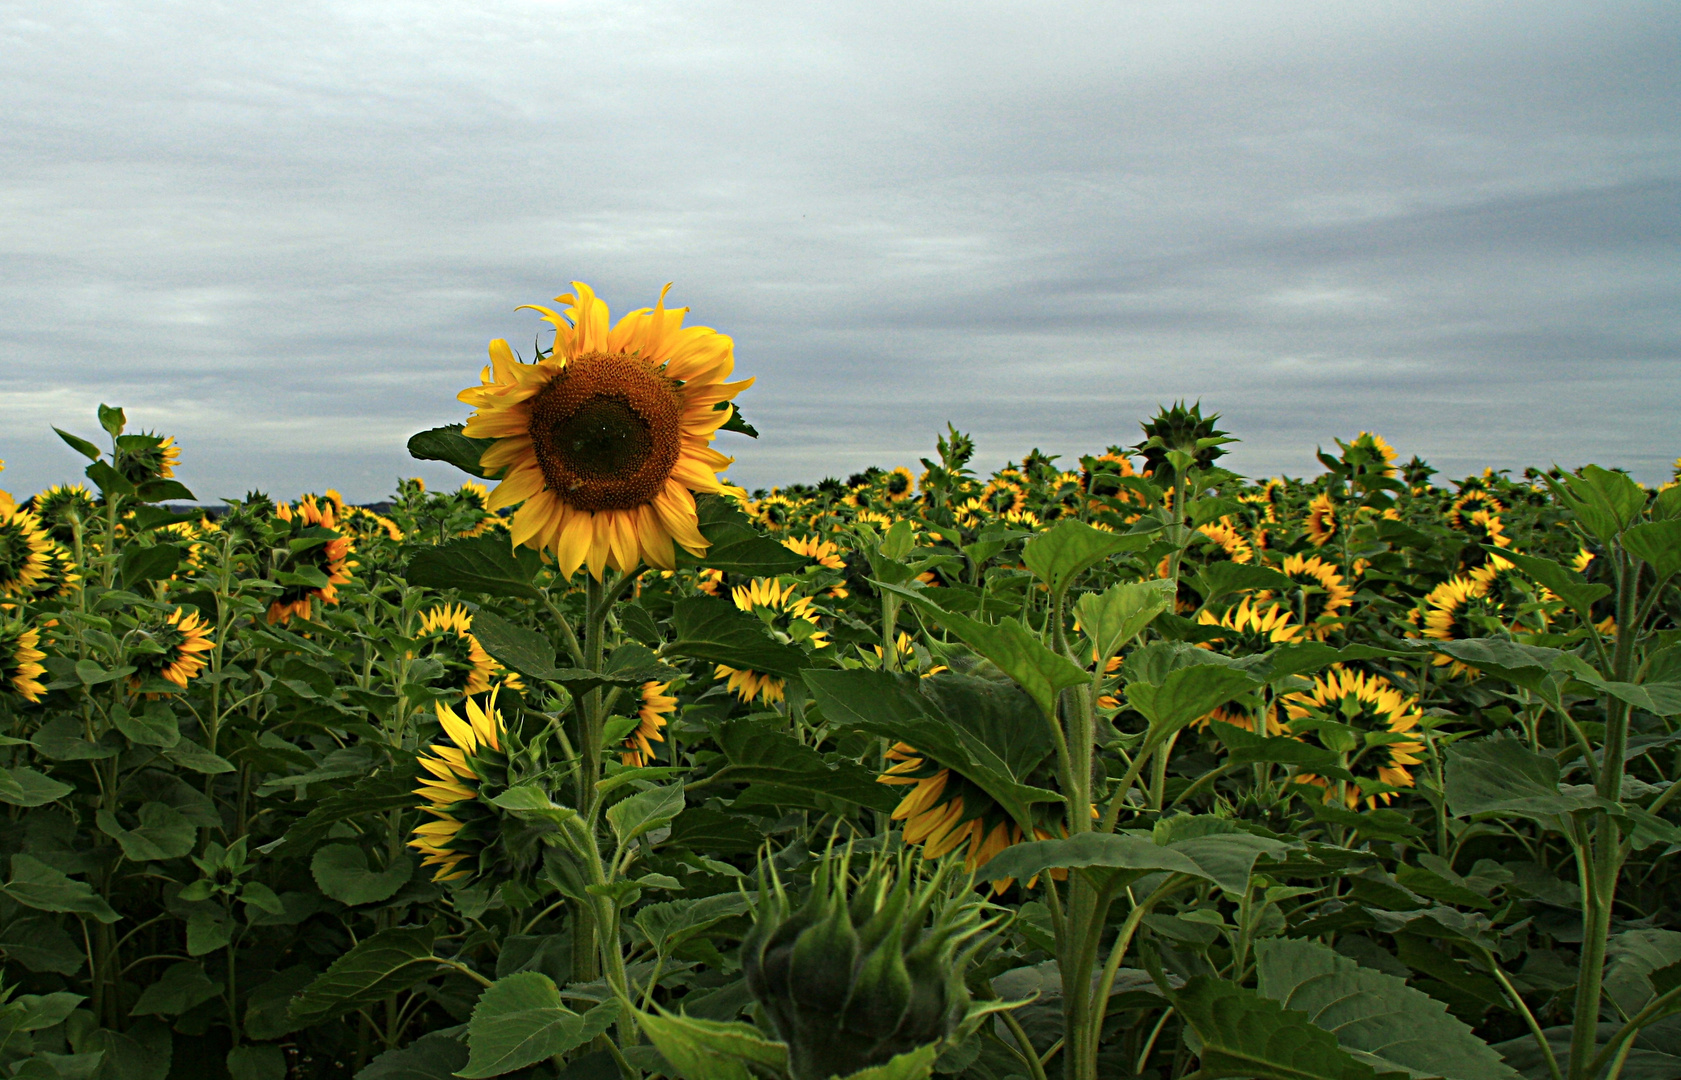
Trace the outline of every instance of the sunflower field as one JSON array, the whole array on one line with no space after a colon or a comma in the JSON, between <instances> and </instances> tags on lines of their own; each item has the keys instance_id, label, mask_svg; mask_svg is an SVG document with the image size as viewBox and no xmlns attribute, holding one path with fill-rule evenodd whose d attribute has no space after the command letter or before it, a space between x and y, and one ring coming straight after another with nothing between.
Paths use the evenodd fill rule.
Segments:
<instances>
[{"instance_id":1,"label":"sunflower field","mask_svg":"<svg viewBox=\"0 0 1681 1080\"><path fill-rule=\"evenodd\" d=\"M1681 729L1681 485L1652 490L1596 466L1444 480L1371 432L1336 441L1316 478L1248 480L1220 466L1232 438L1197 406L1174 405L1077 461L1033 453L987 477L974 470L974 441L949 425L921 465L748 493L728 483L716 433L756 434L735 409L733 342L659 302L618 319L583 285L538 312L553 339L527 361L496 340L459 423L416 434L408 451L468 474L453 492L403 480L388 503L353 507L330 489L287 501L254 492L207 512L173 475L183 449L101 405L98 438L60 430L86 475L0 506L0 1077L34 1080L286 1079L801 1080L1216 1080L1674 1080L1681 1075Z\"/></svg>"}]
</instances>

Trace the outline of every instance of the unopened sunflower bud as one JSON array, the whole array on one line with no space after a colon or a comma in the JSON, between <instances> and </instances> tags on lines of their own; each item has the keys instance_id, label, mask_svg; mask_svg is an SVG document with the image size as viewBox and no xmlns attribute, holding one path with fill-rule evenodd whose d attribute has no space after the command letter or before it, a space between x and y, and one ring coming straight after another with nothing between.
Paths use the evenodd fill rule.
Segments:
<instances>
[{"instance_id":1,"label":"unopened sunflower bud","mask_svg":"<svg viewBox=\"0 0 1681 1080\"><path fill-rule=\"evenodd\" d=\"M983 928L975 904L966 899L936 904L944 895L944 873L914 888L907 859L875 859L858 882L850 884L847 855L833 856L817 870L808 902L794 914L775 870L763 867L756 923L741 947L747 985L776 1031L787 1044L793 1080L828 1080L890 1061L894 1056L950 1036L967 1008L968 997L960 972L966 961L953 961L957 946Z\"/></svg>"}]
</instances>

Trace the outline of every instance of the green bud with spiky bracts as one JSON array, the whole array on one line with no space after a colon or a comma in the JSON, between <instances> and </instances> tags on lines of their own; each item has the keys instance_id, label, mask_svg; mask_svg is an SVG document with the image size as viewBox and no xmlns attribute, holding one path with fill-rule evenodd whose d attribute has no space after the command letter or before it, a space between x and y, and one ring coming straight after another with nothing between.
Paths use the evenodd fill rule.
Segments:
<instances>
[{"instance_id":1,"label":"green bud with spiky bracts","mask_svg":"<svg viewBox=\"0 0 1681 1080\"><path fill-rule=\"evenodd\" d=\"M796 913L774 865L762 861L755 924L742 943L742 961L747 984L776 1034L788 1044L792 1080L828 1080L888 1062L895 1056L951 1036L968 1007L968 996L961 973L970 959L953 960L957 947L983 929L977 901L965 890L950 898L950 867L923 881L906 856L876 856L856 879L851 872L852 853L830 850L814 872L810 896Z\"/></svg>"},{"instance_id":2,"label":"green bud with spiky bracts","mask_svg":"<svg viewBox=\"0 0 1681 1080\"><path fill-rule=\"evenodd\" d=\"M1226 443L1236 441L1228 437L1228 433L1215 428L1218 413L1203 417L1200 411L1200 401L1187 408L1182 401L1171 408L1162 407L1155 417L1140 426L1147 438L1134 447L1144 456L1146 470L1152 473L1156 484L1164 487L1177 482L1180 468L1174 464L1174 455L1181 455L1189 459L1190 467L1205 469L1227 452L1220 448Z\"/></svg>"}]
</instances>

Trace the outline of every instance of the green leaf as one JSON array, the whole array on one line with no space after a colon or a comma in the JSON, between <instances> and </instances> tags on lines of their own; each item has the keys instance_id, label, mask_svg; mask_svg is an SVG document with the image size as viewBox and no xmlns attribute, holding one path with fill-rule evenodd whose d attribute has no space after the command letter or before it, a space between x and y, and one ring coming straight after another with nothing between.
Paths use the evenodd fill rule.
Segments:
<instances>
[{"instance_id":1,"label":"green leaf","mask_svg":"<svg viewBox=\"0 0 1681 1080\"><path fill-rule=\"evenodd\" d=\"M13 900L27 907L52 912L72 912L91 915L103 923L116 923L121 917L88 884L72 879L57 869L28 855L12 855L12 877L0 890Z\"/></svg>"},{"instance_id":2,"label":"green leaf","mask_svg":"<svg viewBox=\"0 0 1681 1080\"><path fill-rule=\"evenodd\" d=\"M1681 684L1669 682L1630 683L1603 679L1598 671L1574 655L1562 654L1557 665L1574 677L1618 699L1657 715L1664 716L1681 713Z\"/></svg>"},{"instance_id":3,"label":"green leaf","mask_svg":"<svg viewBox=\"0 0 1681 1080\"><path fill-rule=\"evenodd\" d=\"M1046 719L1055 719L1055 700L1061 690L1086 682L1089 677L1083 669L1046 647L1037 635L1015 620L1008 619L996 624L988 624L942 609L912 589L876 581L877 587L904 597L927 616L940 623L1017 682L1036 701Z\"/></svg>"},{"instance_id":4,"label":"green leaf","mask_svg":"<svg viewBox=\"0 0 1681 1080\"><path fill-rule=\"evenodd\" d=\"M1038 578L1049 586L1053 595L1063 594L1081 573L1112 555L1141 550L1149 544L1149 538L1100 530L1071 518L1060 521L1050 529L1036 535L1023 546L1023 561Z\"/></svg>"},{"instance_id":5,"label":"green leaf","mask_svg":"<svg viewBox=\"0 0 1681 1080\"><path fill-rule=\"evenodd\" d=\"M465 1067L470 1053L464 1044L446 1033L434 1032L423 1036L405 1048L386 1051L376 1057L362 1070L356 1074L355 1080L454 1080L456 1071Z\"/></svg>"},{"instance_id":6,"label":"green leaf","mask_svg":"<svg viewBox=\"0 0 1681 1080\"><path fill-rule=\"evenodd\" d=\"M696 556L679 547L676 554L678 566L684 568L707 567L745 576L773 576L798 572L810 563L807 557L796 553L759 531L732 499L711 494L701 494L696 497L698 530L709 545L704 555Z\"/></svg>"},{"instance_id":7,"label":"green leaf","mask_svg":"<svg viewBox=\"0 0 1681 1080\"><path fill-rule=\"evenodd\" d=\"M1625 531L1622 538L1624 549L1651 565L1660 581L1681 570L1681 520L1664 520L1635 525Z\"/></svg>"},{"instance_id":8,"label":"green leaf","mask_svg":"<svg viewBox=\"0 0 1681 1080\"><path fill-rule=\"evenodd\" d=\"M757 617L736 608L732 602L721 598L702 596L681 600L674 606L672 622L677 640L666 647L667 653L730 666L739 670L751 670L784 678L796 676L809 661L801 648L775 641L768 636L765 626Z\"/></svg>"},{"instance_id":9,"label":"green leaf","mask_svg":"<svg viewBox=\"0 0 1681 1080\"><path fill-rule=\"evenodd\" d=\"M1549 674L1564 654L1559 650L1523 644L1496 638L1475 638L1452 641L1431 641L1427 647L1432 651L1444 653L1485 673L1497 676L1515 684L1533 690L1542 690Z\"/></svg>"},{"instance_id":10,"label":"green leaf","mask_svg":"<svg viewBox=\"0 0 1681 1080\"><path fill-rule=\"evenodd\" d=\"M1186 856L1200 868L1201 876L1213 881L1228 893L1243 895L1257 861L1263 857L1281 861L1290 849L1301 845L1238 831L1188 837L1168 843L1167 849ZM1224 824L1223 819L1211 819Z\"/></svg>"},{"instance_id":11,"label":"green leaf","mask_svg":"<svg viewBox=\"0 0 1681 1080\"><path fill-rule=\"evenodd\" d=\"M38 806L55 801L74 790L72 786L53 779L35 769L28 767L15 767L0 770L0 802L26 807Z\"/></svg>"},{"instance_id":12,"label":"green leaf","mask_svg":"<svg viewBox=\"0 0 1681 1080\"><path fill-rule=\"evenodd\" d=\"M440 546L423 549L409 559L404 574L410 584L443 590L458 589L463 591L535 600L541 596L532 583L540 567L540 555L528 547L514 548L506 535L492 532L480 536L455 540Z\"/></svg>"},{"instance_id":13,"label":"green leaf","mask_svg":"<svg viewBox=\"0 0 1681 1080\"><path fill-rule=\"evenodd\" d=\"M163 756L174 764L205 775L216 775L235 771L235 767L225 759L211 752L188 738L181 737L176 745L163 751Z\"/></svg>"},{"instance_id":14,"label":"green leaf","mask_svg":"<svg viewBox=\"0 0 1681 1080\"><path fill-rule=\"evenodd\" d=\"M231 1080L284 1080L287 1072L286 1052L276 1044L247 1044L229 1049L225 1059Z\"/></svg>"},{"instance_id":15,"label":"green leaf","mask_svg":"<svg viewBox=\"0 0 1681 1080\"><path fill-rule=\"evenodd\" d=\"M169 750L179 744L181 738L178 718L170 707L163 701L152 701L145 704L140 712L136 713L121 705L112 709L112 716L115 726L132 744Z\"/></svg>"},{"instance_id":16,"label":"green leaf","mask_svg":"<svg viewBox=\"0 0 1681 1080\"><path fill-rule=\"evenodd\" d=\"M1564 600L1584 622L1592 623L1591 608L1592 603L1610 594L1611 590L1607 585L1586 582L1577 574L1554 561L1501 548L1485 545L1485 550L1511 562L1521 570Z\"/></svg>"},{"instance_id":17,"label":"green leaf","mask_svg":"<svg viewBox=\"0 0 1681 1080\"><path fill-rule=\"evenodd\" d=\"M1654 974L1670 968L1681 961L1681 932L1651 928L1621 931L1611 937L1607 946L1603 990L1626 1016L1633 1016L1649 1004L1658 991L1653 982Z\"/></svg>"},{"instance_id":18,"label":"green leaf","mask_svg":"<svg viewBox=\"0 0 1681 1080\"><path fill-rule=\"evenodd\" d=\"M193 492L178 481L171 479L154 479L140 484L136 490L136 496L148 503L195 501L196 497Z\"/></svg>"},{"instance_id":19,"label":"green leaf","mask_svg":"<svg viewBox=\"0 0 1681 1080\"><path fill-rule=\"evenodd\" d=\"M1100 593L1084 593L1074 605L1082 630L1093 643L1101 661L1105 662L1141 632L1161 613L1169 609L1173 600L1172 582L1164 580L1119 583Z\"/></svg>"},{"instance_id":20,"label":"green leaf","mask_svg":"<svg viewBox=\"0 0 1681 1080\"><path fill-rule=\"evenodd\" d=\"M575 696L602 685L637 687L648 681L668 681L678 674L674 669L656 662L651 652L640 646L621 646L608 661L606 671L599 672L573 667L556 667L554 649L548 638L537 632L518 626L482 609L473 616L472 631L486 652L509 668L534 679L563 684Z\"/></svg>"},{"instance_id":21,"label":"green leaf","mask_svg":"<svg viewBox=\"0 0 1681 1080\"><path fill-rule=\"evenodd\" d=\"M197 830L191 821L171 806L158 802L147 802L138 811L139 826L132 830L125 830L114 814L107 810L97 811L97 823L100 831L117 840L127 858L136 862L164 860L182 857L191 852L196 842Z\"/></svg>"},{"instance_id":22,"label":"green leaf","mask_svg":"<svg viewBox=\"0 0 1681 1080\"><path fill-rule=\"evenodd\" d=\"M57 919L36 915L28 915L11 921L0 934L0 949L8 958L36 972L53 972L66 975L74 974L86 965L85 946L65 932Z\"/></svg>"},{"instance_id":23,"label":"green leaf","mask_svg":"<svg viewBox=\"0 0 1681 1080\"><path fill-rule=\"evenodd\" d=\"M669 956L678 945L724 920L746 912L750 908L746 897L739 893L723 893L698 899L686 899L643 905L635 914L635 924L661 956Z\"/></svg>"},{"instance_id":24,"label":"green leaf","mask_svg":"<svg viewBox=\"0 0 1681 1080\"><path fill-rule=\"evenodd\" d=\"M1269 938L1255 944L1260 994L1281 1003L1286 1009L1307 1014L1313 1024L1332 1033L1340 1047L1380 1070L1405 1070L1415 1076L1445 1076L1460 1080L1519 1080L1519 1074L1461 1021L1448 1013L1446 1005L1397 977L1361 965L1326 946L1306 939Z\"/></svg>"},{"instance_id":25,"label":"green leaf","mask_svg":"<svg viewBox=\"0 0 1681 1080\"><path fill-rule=\"evenodd\" d=\"M628 844L631 840L668 824L682 812L685 806L684 789L680 783L642 790L608 808L605 815L620 845Z\"/></svg>"},{"instance_id":26,"label":"green leaf","mask_svg":"<svg viewBox=\"0 0 1681 1080\"><path fill-rule=\"evenodd\" d=\"M101 456L101 452L94 444L55 427L53 429L61 438L67 444L86 457L91 461L97 461Z\"/></svg>"},{"instance_id":27,"label":"green leaf","mask_svg":"<svg viewBox=\"0 0 1681 1080\"><path fill-rule=\"evenodd\" d=\"M107 499L134 494L135 487L105 460L96 460L84 470L85 474Z\"/></svg>"},{"instance_id":28,"label":"green leaf","mask_svg":"<svg viewBox=\"0 0 1681 1080\"><path fill-rule=\"evenodd\" d=\"M1212 664L1201 664L1170 671L1158 686L1142 681L1129 682L1124 688L1127 701L1150 721L1153 731L1167 733L1179 729L1257 685L1258 679L1245 669Z\"/></svg>"},{"instance_id":29,"label":"green leaf","mask_svg":"<svg viewBox=\"0 0 1681 1080\"><path fill-rule=\"evenodd\" d=\"M1516 738L1495 737L1455 743L1447 752L1445 791L1448 807L1455 816L1464 817L1483 813L1512 814L1550 824L1555 817L1590 808L1618 809L1617 805L1585 791L1562 792L1558 783L1559 765L1552 757L1535 753Z\"/></svg>"},{"instance_id":30,"label":"green leaf","mask_svg":"<svg viewBox=\"0 0 1681 1080\"><path fill-rule=\"evenodd\" d=\"M488 800L493 805L523 818L535 818L548 821L558 825L578 815L574 809L556 804L552 801L547 792L535 783L521 783Z\"/></svg>"},{"instance_id":31,"label":"green leaf","mask_svg":"<svg viewBox=\"0 0 1681 1080\"><path fill-rule=\"evenodd\" d=\"M876 781L876 774L853 760L829 760L813 749L798 742L774 721L741 717L718 726L715 731L716 742L724 754L726 765L712 775L732 781L755 785L743 796L749 804L822 809L826 799L890 813L900 796Z\"/></svg>"},{"instance_id":32,"label":"green leaf","mask_svg":"<svg viewBox=\"0 0 1681 1080\"><path fill-rule=\"evenodd\" d=\"M1231 764L1273 763L1293 765L1300 769L1332 778L1352 781L1354 776L1341 766L1341 757L1335 752L1297 739L1285 737L1266 737L1231 724L1217 721L1210 724L1210 730L1229 750L1227 761Z\"/></svg>"},{"instance_id":33,"label":"green leaf","mask_svg":"<svg viewBox=\"0 0 1681 1080\"><path fill-rule=\"evenodd\" d=\"M411 879L414 867L413 860L405 854L397 857L389 866L377 872L369 870L366 854L360 847L349 844L331 844L318 849L311 861L312 874L322 894L351 906L387 900Z\"/></svg>"},{"instance_id":34,"label":"green leaf","mask_svg":"<svg viewBox=\"0 0 1681 1080\"><path fill-rule=\"evenodd\" d=\"M1311 673L1333 664L1345 664L1388 657L1407 656L1406 652L1361 645L1350 645L1338 648L1320 642L1304 641L1279 646L1267 653L1266 681L1275 682L1290 675Z\"/></svg>"},{"instance_id":35,"label":"green leaf","mask_svg":"<svg viewBox=\"0 0 1681 1080\"><path fill-rule=\"evenodd\" d=\"M126 426L126 417L124 411L119 407L113 407L100 403L97 411L98 421L103 429L114 438L121 436Z\"/></svg>"},{"instance_id":36,"label":"green leaf","mask_svg":"<svg viewBox=\"0 0 1681 1080\"><path fill-rule=\"evenodd\" d=\"M932 1075L937 1060L946 1047L940 1043L928 1043L907 1052L896 1055L886 1063L850 1074L842 1080L924 1080Z\"/></svg>"},{"instance_id":37,"label":"green leaf","mask_svg":"<svg viewBox=\"0 0 1681 1080\"><path fill-rule=\"evenodd\" d=\"M756 1027L745 1023L709 1021L669 1012L657 1006L657 1014L633 1010L638 1026L663 1056L689 1080L752 1080L765 1073L777 1076L785 1075L787 1067L787 1048L783 1043L766 1040Z\"/></svg>"},{"instance_id":38,"label":"green leaf","mask_svg":"<svg viewBox=\"0 0 1681 1080\"><path fill-rule=\"evenodd\" d=\"M1060 794L1022 782L1046 754L1042 719L1022 692L1008 684L984 685L987 681L943 673L926 679L871 670L844 671L809 669L802 676L831 724L907 743L983 788L1023 829L1032 827L1031 804L1062 801ZM948 700L967 702L972 710L954 715L942 711L941 703L928 692L943 683L954 684ZM1032 723L1021 722L1004 738L998 730L1012 716L1023 717L1023 709L1012 706L1005 694L1019 694Z\"/></svg>"},{"instance_id":39,"label":"green leaf","mask_svg":"<svg viewBox=\"0 0 1681 1080\"><path fill-rule=\"evenodd\" d=\"M1195 1031L1200 1040L1198 1076L1207 1080L1222 1078L1253 1078L1257 1080L1377 1080L1379 1074L1369 1065L1342 1050L1330 1033L1312 1024L1303 1013L1283 1008L1279 1003L1256 992L1203 974L1189 979L1181 989L1165 991L1178 1012ZM1388 1073L1383 1075L1404 1078L1406 1074Z\"/></svg>"},{"instance_id":40,"label":"green leaf","mask_svg":"<svg viewBox=\"0 0 1681 1080\"><path fill-rule=\"evenodd\" d=\"M1051 868L1110 868L1133 872L1132 877L1155 871L1181 874L1212 880L1200 864L1188 854L1135 835L1086 832L1068 838L1022 843L1011 846L985 864L976 875L983 880L1015 879L1025 881Z\"/></svg>"},{"instance_id":41,"label":"green leaf","mask_svg":"<svg viewBox=\"0 0 1681 1080\"><path fill-rule=\"evenodd\" d=\"M224 984L208 978L201 963L187 961L172 964L157 981L147 986L130 1012L134 1016L146 1015L177 1016L221 993Z\"/></svg>"},{"instance_id":42,"label":"green leaf","mask_svg":"<svg viewBox=\"0 0 1681 1080\"><path fill-rule=\"evenodd\" d=\"M289 1009L292 1019L301 1026L311 1026L334 1018L422 982L436 974L438 966L432 952L438 929L435 924L422 927L399 927L383 930L362 940L293 998Z\"/></svg>"},{"instance_id":43,"label":"green leaf","mask_svg":"<svg viewBox=\"0 0 1681 1080\"><path fill-rule=\"evenodd\" d=\"M756 439L759 435L755 427L746 421L742 416L739 410L733 403L719 403L731 409L730 418L717 430L735 432Z\"/></svg>"},{"instance_id":44,"label":"green leaf","mask_svg":"<svg viewBox=\"0 0 1681 1080\"><path fill-rule=\"evenodd\" d=\"M1220 561L1202 567L1188 583L1202 596L1205 605L1232 593L1250 590L1266 590L1287 591L1296 588L1296 582L1276 569L1259 565Z\"/></svg>"},{"instance_id":45,"label":"green leaf","mask_svg":"<svg viewBox=\"0 0 1681 1080\"><path fill-rule=\"evenodd\" d=\"M446 462L474 476L485 479L496 479L492 474L480 468L479 461L484 451L490 448L496 440L464 437L462 424L451 424L416 433L408 439L407 448L411 457L421 460L434 460Z\"/></svg>"},{"instance_id":46,"label":"green leaf","mask_svg":"<svg viewBox=\"0 0 1681 1080\"><path fill-rule=\"evenodd\" d=\"M18 1024L22 1031L38 1031L54 1027L63 1022L86 998L82 995L63 990L42 995L26 994L18 996L12 1003L23 1008L24 1015Z\"/></svg>"},{"instance_id":47,"label":"green leaf","mask_svg":"<svg viewBox=\"0 0 1681 1080\"><path fill-rule=\"evenodd\" d=\"M180 562L181 550L178 546L166 543L150 546L130 545L124 548L118 562L118 580L122 588L131 589L146 581L166 580L174 574Z\"/></svg>"},{"instance_id":48,"label":"green leaf","mask_svg":"<svg viewBox=\"0 0 1681 1080\"><path fill-rule=\"evenodd\" d=\"M456 1075L466 1080L481 1080L517 1070L583 1045L608 1028L621 1008L616 1000L603 1003L581 1015L565 1007L554 981L540 972L528 971L504 977L485 990L475 1005L468 1026L469 1061Z\"/></svg>"},{"instance_id":49,"label":"green leaf","mask_svg":"<svg viewBox=\"0 0 1681 1080\"><path fill-rule=\"evenodd\" d=\"M227 913L218 906L197 909L189 915L187 926L187 950L189 956L204 956L222 949L231 941L235 927Z\"/></svg>"},{"instance_id":50,"label":"green leaf","mask_svg":"<svg viewBox=\"0 0 1681 1080\"><path fill-rule=\"evenodd\" d=\"M102 1053L104 1057L97 1077L101 1080L165 1080L170 1071L174 1043L169 1028L156 1020L148 1018L134 1023L121 1033L107 1029L95 1029L85 1037L79 1048L83 1054Z\"/></svg>"}]
</instances>

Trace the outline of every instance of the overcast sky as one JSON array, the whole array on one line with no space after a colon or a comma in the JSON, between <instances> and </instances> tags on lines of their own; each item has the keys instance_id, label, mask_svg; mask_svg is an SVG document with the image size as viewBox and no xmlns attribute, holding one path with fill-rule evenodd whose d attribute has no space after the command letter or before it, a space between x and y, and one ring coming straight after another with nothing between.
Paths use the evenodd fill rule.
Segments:
<instances>
[{"instance_id":1,"label":"overcast sky","mask_svg":"<svg viewBox=\"0 0 1681 1080\"><path fill-rule=\"evenodd\" d=\"M126 405L132 426L176 434L185 455L179 475L206 503L257 486L282 497L335 485L355 501L381 498L402 474L455 484L462 474L405 455L408 434L465 417L454 393L475 381L493 336L528 350L541 324L516 304L548 301L575 279L591 282L617 312L650 304L666 280L692 320L735 337L738 372L759 378L740 402L764 437L721 436L733 479L753 487L915 462L948 419L976 436L986 470L1035 446L1068 457L1139 439L1136 422L1159 403L1198 398L1242 441L1228 461L1248 475L1314 474L1314 446L1370 428L1456 477L1492 467L1598 462L1661 481L1681 442L1681 4L1504 2L938 3L318 2L0 2L0 485L21 496L80 471L49 425L93 436L97 402Z\"/></svg>"}]
</instances>

